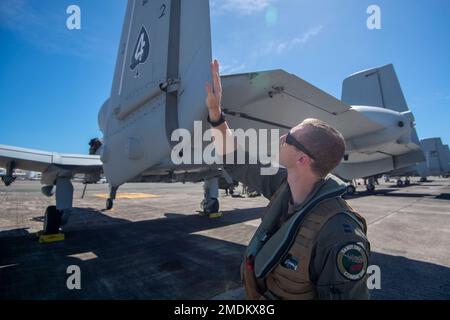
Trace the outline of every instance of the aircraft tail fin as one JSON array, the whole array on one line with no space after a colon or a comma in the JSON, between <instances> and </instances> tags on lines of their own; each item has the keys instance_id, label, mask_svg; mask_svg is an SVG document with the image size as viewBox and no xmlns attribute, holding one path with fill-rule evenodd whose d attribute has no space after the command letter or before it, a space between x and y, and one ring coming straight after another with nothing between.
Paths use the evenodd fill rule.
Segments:
<instances>
[{"instance_id":1,"label":"aircraft tail fin","mask_svg":"<svg viewBox=\"0 0 450 320\"><path fill-rule=\"evenodd\" d=\"M349 76L343 81L342 92L342 101L351 105L371 106L384 108L400 112L405 112L409 111L406 101L393 65L389 64L384 66L359 72ZM420 146L419 138L415 129L412 129L410 138L413 143Z\"/></svg>"},{"instance_id":2,"label":"aircraft tail fin","mask_svg":"<svg viewBox=\"0 0 450 320\"><path fill-rule=\"evenodd\" d=\"M410 112L393 65L389 64L384 66L359 72L349 76L343 81L342 92L342 101L350 105L369 106L384 108L403 113ZM410 152L403 154L401 158L397 158L393 157L394 169L402 167L408 164L419 163L425 159L417 133L416 129L412 128L411 132L400 141L408 145ZM415 121L412 115L411 120Z\"/></svg>"},{"instance_id":3,"label":"aircraft tail fin","mask_svg":"<svg viewBox=\"0 0 450 320\"><path fill-rule=\"evenodd\" d=\"M194 95L195 102L204 101L204 83L210 79L209 64L211 60L211 46L209 5L208 1L196 0L191 1L169 0L160 2L144 0L129 0L125 17L110 97L107 107L112 110L118 120L123 121L130 115L152 101L156 101L164 92L171 93L178 91L180 100L183 94L189 98ZM166 119L166 124L173 130L178 127L178 118L177 102L168 95L166 103L167 114L174 119ZM190 90L190 82L195 86L201 84L199 90ZM187 116L181 111L180 117ZM182 83L185 78L189 80ZM200 99L196 96L202 95Z\"/></svg>"},{"instance_id":4,"label":"aircraft tail fin","mask_svg":"<svg viewBox=\"0 0 450 320\"><path fill-rule=\"evenodd\" d=\"M179 127L194 132L194 121L202 121L206 114L204 84L211 81L210 63L211 59L211 38L209 0L166 0L162 1L144 0L129 0L124 21L110 97L100 110L98 122L103 133L104 143L102 158L104 171L111 185L117 186L141 174L148 169L160 164L162 160L168 158L176 141L172 141L172 135Z\"/></svg>"},{"instance_id":5,"label":"aircraft tail fin","mask_svg":"<svg viewBox=\"0 0 450 320\"><path fill-rule=\"evenodd\" d=\"M404 112L409 110L392 63L384 66L363 71L354 74L350 76L343 81L342 92L342 101L343 101L351 105L357 105L381 107L399 112Z\"/></svg>"}]
</instances>

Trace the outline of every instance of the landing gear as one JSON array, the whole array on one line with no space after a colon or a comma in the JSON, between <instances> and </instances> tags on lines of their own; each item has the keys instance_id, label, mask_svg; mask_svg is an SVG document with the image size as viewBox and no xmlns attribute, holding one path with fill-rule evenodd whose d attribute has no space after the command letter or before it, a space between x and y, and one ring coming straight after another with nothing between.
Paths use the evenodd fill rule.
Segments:
<instances>
[{"instance_id":1,"label":"landing gear","mask_svg":"<svg viewBox=\"0 0 450 320\"><path fill-rule=\"evenodd\" d=\"M45 235L49 235L58 234L60 230L60 228L62 224L62 212L58 210L57 210L56 206L49 206L46 210L44 217L44 221L43 234Z\"/></svg>"},{"instance_id":2,"label":"landing gear","mask_svg":"<svg viewBox=\"0 0 450 320\"><path fill-rule=\"evenodd\" d=\"M354 195L356 192L356 188L353 184L349 184L348 186L347 184L347 195Z\"/></svg>"},{"instance_id":3,"label":"landing gear","mask_svg":"<svg viewBox=\"0 0 450 320\"><path fill-rule=\"evenodd\" d=\"M114 204L114 200L110 198L109 197L106 201L106 210L110 210L112 209Z\"/></svg>"},{"instance_id":4,"label":"landing gear","mask_svg":"<svg viewBox=\"0 0 450 320\"><path fill-rule=\"evenodd\" d=\"M116 199L116 194L119 187L110 186L110 192L109 197L106 201L106 210L111 210L113 208L115 197Z\"/></svg>"},{"instance_id":5,"label":"landing gear","mask_svg":"<svg viewBox=\"0 0 450 320\"><path fill-rule=\"evenodd\" d=\"M218 199L219 195L219 178L213 178L204 181L204 198L200 204L201 210L201 214L213 218L219 217L222 215L219 211L220 208Z\"/></svg>"},{"instance_id":6,"label":"landing gear","mask_svg":"<svg viewBox=\"0 0 450 320\"><path fill-rule=\"evenodd\" d=\"M374 177L369 177L367 183L366 188L367 192L372 193L375 191L375 183L377 183L377 179Z\"/></svg>"},{"instance_id":7,"label":"landing gear","mask_svg":"<svg viewBox=\"0 0 450 320\"><path fill-rule=\"evenodd\" d=\"M228 196L229 195L233 196L235 193L235 188L238 187L239 183L234 181L233 180L225 170L223 170L222 173L222 177L218 177L218 188L221 189L225 190L225 194Z\"/></svg>"},{"instance_id":8,"label":"landing gear","mask_svg":"<svg viewBox=\"0 0 450 320\"><path fill-rule=\"evenodd\" d=\"M6 185L4 186L9 186L15 181L16 177L10 176L5 175L7 176L2 176L1 178L3 182Z\"/></svg>"},{"instance_id":9,"label":"landing gear","mask_svg":"<svg viewBox=\"0 0 450 320\"><path fill-rule=\"evenodd\" d=\"M397 187L403 187L404 186L404 182L400 179L398 179L396 185L397 183Z\"/></svg>"},{"instance_id":10,"label":"landing gear","mask_svg":"<svg viewBox=\"0 0 450 320\"><path fill-rule=\"evenodd\" d=\"M63 219L64 213L56 208L56 206L49 206L46 210L44 218L44 226L43 230L37 233L40 243L49 243L62 241L65 239L65 235L60 231L63 224L64 224Z\"/></svg>"},{"instance_id":11,"label":"landing gear","mask_svg":"<svg viewBox=\"0 0 450 320\"><path fill-rule=\"evenodd\" d=\"M208 215L218 213L219 211L219 203L218 199L214 198L210 198L212 199L203 200L201 204L202 210L204 215Z\"/></svg>"},{"instance_id":12,"label":"landing gear","mask_svg":"<svg viewBox=\"0 0 450 320\"><path fill-rule=\"evenodd\" d=\"M409 178L405 178L404 185L406 186L410 186L411 182L410 182Z\"/></svg>"},{"instance_id":13,"label":"landing gear","mask_svg":"<svg viewBox=\"0 0 450 320\"><path fill-rule=\"evenodd\" d=\"M375 190L375 185L373 183L369 183L366 185L366 189L369 193L373 193Z\"/></svg>"},{"instance_id":14,"label":"landing gear","mask_svg":"<svg viewBox=\"0 0 450 320\"><path fill-rule=\"evenodd\" d=\"M14 175L15 163L13 162L11 162L6 165L6 174L3 176L1 178L5 186L10 186L16 179L16 177Z\"/></svg>"},{"instance_id":15,"label":"landing gear","mask_svg":"<svg viewBox=\"0 0 450 320\"><path fill-rule=\"evenodd\" d=\"M60 232L62 228L68 221L72 209L73 201L73 186L71 182L71 175L67 174L56 178L55 185L48 185L41 188L42 192L47 196L52 196L54 188L56 187L55 195L56 199L56 206L48 206L44 215L44 221L43 230L40 235L40 242L50 242L64 240L64 235Z\"/></svg>"},{"instance_id":16,"label":"landing gear","mask_svg":"<svg viewBox=\"0 0 450 320\"><path fill-rule=\"evenodd\" d=\"M68 221L73 205L73 193L74 189L71 180L71 176L69 177L61 177L57 178L56 183L56 190L55 194L56 198L56 209L60 212L61 220L61 225L64 226Z\"/></svg>"}]
</instances>

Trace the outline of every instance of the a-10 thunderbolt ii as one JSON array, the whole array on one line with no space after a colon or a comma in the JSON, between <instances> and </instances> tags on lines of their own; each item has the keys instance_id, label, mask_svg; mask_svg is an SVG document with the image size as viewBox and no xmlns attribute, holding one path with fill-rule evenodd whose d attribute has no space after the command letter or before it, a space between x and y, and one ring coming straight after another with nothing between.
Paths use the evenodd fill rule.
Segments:
<instances>
[{"instance_id":1,"label":"a-10 thunderbolt ii","mask_svg":"<svg viewBox=\"0 0 450 320\"><path fill-rule=\"evenodd\" d=\"M420 177L420 182L425 182L429 176L440 176L447 179L450 175L450 151L448 145L444 145L441 138L436 137L434 138L430 138L422 139L420 142L421 147L425 155L425 161L421 162L417 164L401 168L388 173L389 178L397 178L396 183L398 187L401 187L410 185L410 177L415 176ZM404 181L400 179L404 176Z\"/></svg>"},{"instance_id":2,"label":"a-10 thunderbolt ii","mask_svg":"<svg viewBox=\"0 0 450 320\"><path fill-rule=\"evenodd\" d=\"M175 129L183 128L193 133L195 121L203 121L202 131L207 130L204 85L211 80L210 63L212 59L209 2L204 0L181 1L177 0L146 1L130 0L127 6L110 97L99 110L98 123L103 134L102 145L96 148L96 155L84 155L64 154L0 145L0 166L7 169L2 179L7 186L14 181L14 169L18 168L42 172L42 192L47 196L56 195L56 206L48 207L45 215L44 232L57 229L71 213L74 190L70 179L76 174L85 174L85 182L96 182L104 173L110 185L110 194L106 206L111 209L119 186L130 181L150 182L167 181L208 181L223 174L221 166L205 164L177 165L172 161L171 152L176 142L170 138ZM415 138L414 121L411 111L406 108L406 103L396 106L402 93L392 66L388 66L359 73L344 81L344 101L339 100L294 75L282 70L277 70L222 76L223 104L231 128L279 129L281 135L306 118L316 118L326 121L342 132L347 144L346 155L335 173L346 180L375 175L423 161L423 154ZM217 196L212 192L206 192L203 204L206 211L210 205L218 209Z\"/></svg>"}]
</instances>

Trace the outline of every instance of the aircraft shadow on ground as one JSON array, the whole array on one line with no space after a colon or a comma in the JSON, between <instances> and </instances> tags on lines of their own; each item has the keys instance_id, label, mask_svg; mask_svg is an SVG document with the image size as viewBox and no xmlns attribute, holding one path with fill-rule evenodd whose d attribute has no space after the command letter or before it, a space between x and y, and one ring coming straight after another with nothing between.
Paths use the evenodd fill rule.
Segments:
<instances>
[{"instance_id":1,"label":"aircraft shadow on ground","mask_svg":"<svg viewBox=\"0 0 450 320\"><path fill-rule=\"evenodd\" d=\"M49 244L39 244L33 235L23 236L23 229L14 237L0 237L0 265L5 267L0 269L0 299L207 299L228 290L241 286L239 268L245 246L239 243L243 234L252 235L255 229L242 222L258 219L263 208L255 208L225 212L223 218L213 220L195 215L166 214L167 218L135 222L110 217L92 209L78 210L79 219L89 219L93 224L107 221L109 225L94 229L68 231L64 242ZM382 290L371 290L373 299L450 299L450 269L435 264L374 252L371 258L371 264L380 265ZM68 290L66 284L68 276L67 267L71 265L78 265L81 271L81 290ZM217 238L226 233L228 241ZM233 229L220 230L229 226ZM208 236L200 234L208 231Z\"/></svg>"},{"instance_id":2,"label":"aircraft shadow on ground","mask_svg":"<svg viewBox=\"0 0 450 320\"><path fill-rule=\"evenodd\" d=\"M435 196L436 199L445 200L450 200L450 193L445 193L441 194L437 196Z\"/></svg>"},{"instance_id":3,"label":"aircraft shadow on ground","mask_svg":"<svg viewBox=\"0 0 450 320\"><path fill-rule=\"evenodd\" d=\"M371 299L450 299L450 268L432 263L409 259L405 257L389 255L383 253L373 252L369 263L380 266L381 272L381 290L371 290Z\"/></svg>"},{"instance_id":4,"label":"aircraft shadow on ground","mask_svg":"<svg viewBox=\"0 0 450 320\"><path fill-rule=\"evenodd\" d=\"M66 241L50 244L39 244L36 237L22 229L8 231L8 238L0 231L0 266L8 266L0 269L0 299L206 299L240 285L239 265L246 247L239 244L241 234L253 234L254 228L240 223L259 218L263 208L255 208L225 212L223 218L211 219L197 215L186 215L167 213L166 218L135 222L114 218L92 209L78 209L72 216L66 231ZM67 269L71 265L78 265L81 270L81 290L68 290L66 285ZM237 234L226 234L228 242L214 237L214 230L237 224ZM213 232L205 236L197 233L202 232ZM82 220L87 229L82 229Z\"/></svg>"}]
</instances>

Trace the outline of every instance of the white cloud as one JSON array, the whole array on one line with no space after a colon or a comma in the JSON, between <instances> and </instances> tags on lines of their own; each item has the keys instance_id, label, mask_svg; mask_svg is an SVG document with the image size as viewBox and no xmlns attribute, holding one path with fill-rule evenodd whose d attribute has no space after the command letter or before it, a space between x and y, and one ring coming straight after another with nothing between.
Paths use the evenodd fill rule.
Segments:
<instances>
[{"instance_id":1,"label":"white cloud","mask_svg":"<svg viewBox=\"0 0 450 320\"><path fill-rule=\"evenodd\" d=\"M314 37L318 35L324 28L322 25L320 25L309 29L300 36L293 38L289 40L278 41L274 40L259 46L253 50L250 56L253 60L266 55L282 54L290 51L296 47L300 45L304 45L308 42Z\"/></svg>"},{"instance_id":2,"label":"white cloud","mask_svg":"<svg viewBox=\"0 0 450 320\"><path fill-rule=\"evenodd\" d=\"M240 62L236 60L233 60L229 62L226 60L218 60L221 61L220 70L221 75L228 74L234 74L238 73L242 71L246 68L246 63Z\"/></svg>"},{"instance_id":3,"label":"white cloud","mask_svg":"<svg viewBox=\"0 0 450 320\"><path fill-rule=\"evenodd\" d=\"M296 37L288 41L281 42L277 43L273 43L273 42L270 44L271 48L275 49L276 53L280 54L291 50L298 45L305 44L312 38L317 35L322 31L323 27L324 26L318 26L308 30L302 35L300 37Z\"/></svg>"},{"instance_id":4,"label":"white cloud","mask_svg":"<svg viewBox=\"0 0 450 320\"><path fill-rule=\"evenodd\" d=\"M278 0L211 0L211 8L214 14L215 13L232 12L241 15L248 15L256 13L261 11L267 8L271 4Z\"/></svg>"},{"instance_id":5,"label":"white cloud","mask_svg":"<svg viewBox=\"0 0 450 320\"><path fill-rule=\"evenodd\" d=\"M288 52L298 46L304 45L310 41L321 32L325 28L321 25L311 28L299 36L287 41L276 41L276 40L257 43L250 49L248 49L248 54L241 55L238 59L236 52L242 52L242 50L233 50L229 48L223 49L215 55L221 63L221 74L233 74L245 72L254 65L254 62L263 57L268 56L280 55Z\"/></svg>"}]
</instances>

